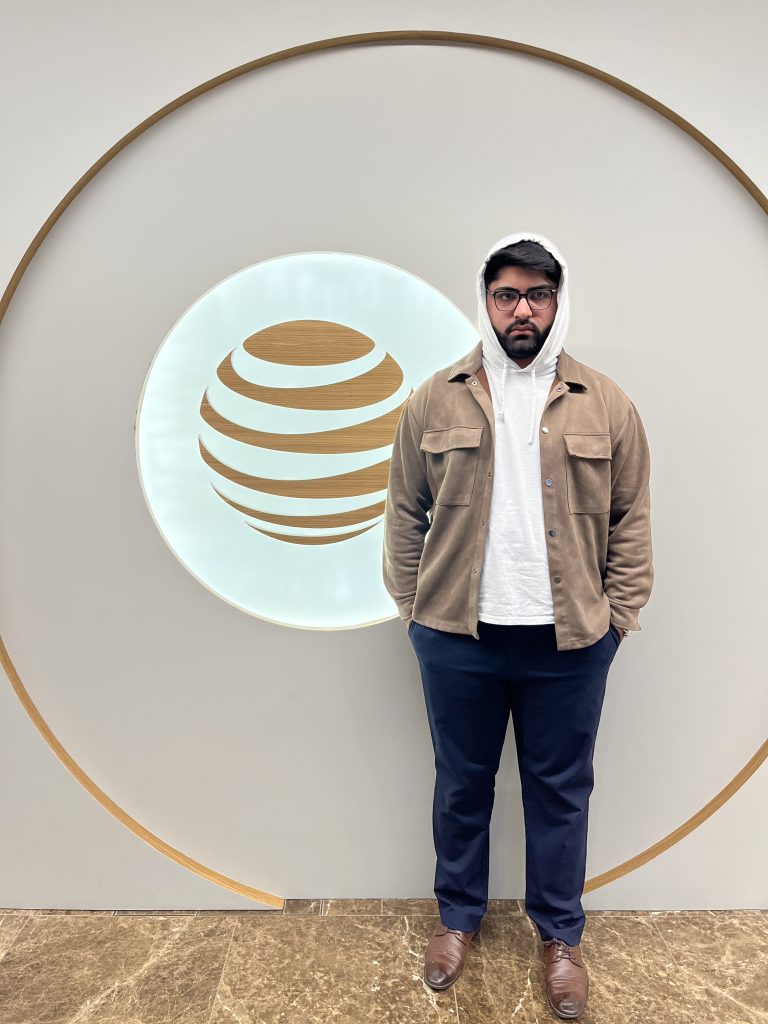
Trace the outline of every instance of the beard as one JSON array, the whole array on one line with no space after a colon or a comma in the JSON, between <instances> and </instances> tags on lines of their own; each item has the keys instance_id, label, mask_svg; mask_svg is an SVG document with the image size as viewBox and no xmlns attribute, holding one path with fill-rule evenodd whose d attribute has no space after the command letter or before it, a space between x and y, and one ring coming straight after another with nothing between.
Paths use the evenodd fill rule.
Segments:
<instances>
[{"instance_id":1,"label":"beard","mask_svg":"<svg viewBox=\"0 0 768 1024\"><path fill-rule=\"evenodd\" d=\"M518 325L513 324L506 332L500 332L494 326L494 331L501 346L509 357L515 359L535 357L542 348L551 329L551 325L542 332L533 322L522 325L530 329L531 334L512 334L510 329Z\"/></svg>"}]
</instances>

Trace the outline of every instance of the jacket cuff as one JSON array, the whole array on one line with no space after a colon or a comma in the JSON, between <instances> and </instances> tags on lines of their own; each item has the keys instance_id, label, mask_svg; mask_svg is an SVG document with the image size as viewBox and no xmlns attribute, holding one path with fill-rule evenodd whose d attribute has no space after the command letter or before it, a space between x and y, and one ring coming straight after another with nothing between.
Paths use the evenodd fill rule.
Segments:
<instances>
[{"instance_id":1,"label":"jacket cuff","mask_svg":"<svg viewBox=\"0 0 768 1024\"><path fill-rule=\"evenodd\" d=\"M636 631L640 631L641 627L638 620L639 610L610 601L611 614L610 621L620 628L625 628Z\"/></svg>"},{"instance_id":2,"label":"jacket cuff","mask_svg":"<svg viewBox=\"0 0 768 1024\"><path fill-rule=\"evenodd\" d=\"M399 617L408 625L413 613L413 606L415 602L415 596L403 599L396 602Z\"/></svg>"}]
</instances>

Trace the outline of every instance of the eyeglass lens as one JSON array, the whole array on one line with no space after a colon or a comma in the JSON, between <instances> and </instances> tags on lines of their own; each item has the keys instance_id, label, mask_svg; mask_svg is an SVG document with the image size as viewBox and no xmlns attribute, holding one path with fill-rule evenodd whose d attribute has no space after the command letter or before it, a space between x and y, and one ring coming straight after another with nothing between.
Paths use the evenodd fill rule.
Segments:
<instances>
[{"instance_id":1,"label":"eyeglass lens","mask_svg":"<svg viewBox=\"0 0 768 1024\"><path fill-rule=\"evenodd\" d=\"M502 289L495 291L494 300L497 308L503 310L515 307L518 303L520 299L520 292L514 289ZM526 297L527 301L531 308L540 309L547 308L550 304L553 291L547 288L529 290Z\"/></svg>"}]
</instances>

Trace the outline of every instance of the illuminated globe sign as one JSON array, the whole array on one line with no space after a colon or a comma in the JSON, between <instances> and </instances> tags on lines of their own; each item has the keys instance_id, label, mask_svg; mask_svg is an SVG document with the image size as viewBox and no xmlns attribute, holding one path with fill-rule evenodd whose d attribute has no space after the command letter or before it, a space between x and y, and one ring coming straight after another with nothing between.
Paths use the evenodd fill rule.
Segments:
<instances>
[{"instance_id":1,"label":"illuminated globe sign","mask_svg":"<svg viewBox=\"0 0 768 1024\"><path fill-rule=\"evenodd\" d=\"M158 349L144 383L137 417L136 440L139 475L148 506L160 533L183 565L211 591L242 610L270 621L307 628L348 628L385 620L398 613L381 580L384 505L394 433L406 399L421 381L467 352L480 339L476 327L438 290L402 269L371 258L342 253L302 253L275 258L244 269L211 288L182 315Z\"/></svg>"}]
</instances>

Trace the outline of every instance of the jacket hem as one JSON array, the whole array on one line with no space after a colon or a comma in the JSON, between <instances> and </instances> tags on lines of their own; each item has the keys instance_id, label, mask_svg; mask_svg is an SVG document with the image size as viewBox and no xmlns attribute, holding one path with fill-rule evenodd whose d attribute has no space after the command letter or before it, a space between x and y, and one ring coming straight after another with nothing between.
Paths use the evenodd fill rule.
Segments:
<instances>
[{"instance_id":1,"label":"jacket hem","mask_svg":"<svg viewBox=\"0 0 768 1024\"><path fill-rule=\"evenodd\" d=\"M432 619L426 622L412 617L413 621L430 628L440 629L449 632L460 633L466 635L474 635L471 629L464 624L462 624L450 621L437 619Z\"/></svg>"}]
</instances>

